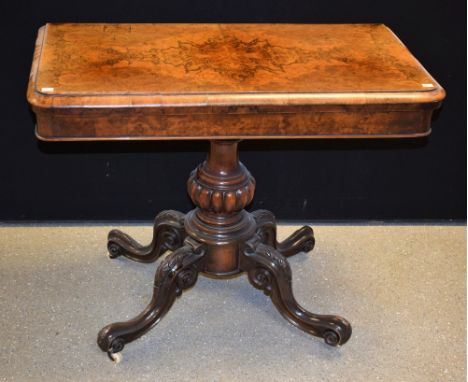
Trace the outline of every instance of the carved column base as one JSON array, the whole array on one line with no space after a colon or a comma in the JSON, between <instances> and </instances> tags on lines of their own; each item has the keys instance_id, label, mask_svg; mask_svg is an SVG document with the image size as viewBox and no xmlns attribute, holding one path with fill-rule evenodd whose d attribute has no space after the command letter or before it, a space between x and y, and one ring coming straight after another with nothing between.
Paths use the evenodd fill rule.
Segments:
<instances>
[{"instance_id":1,"label":"carved column base","mask_svg":"<svg viewBox=\"0 0 468 382\"><path fill-rule=\"evenodd\" d=\"M102 329L98 336L98 345L113 361L126 344L140 337L157 324L184 290L195 285L199 272L219 277L247 272L251 284L268 295L279 311L288 321L311 335L323 338L328 345L335 346L344 344L351 337L351 325L342 317L330 315L320 315L308 312L297 303L293 295L291 270L286 258L298 253L311 251L315 243L313 230L306 225L281 242L277 241L275 217L270 211L260 210L250 213L243 209L252 199L255 186L254 179L237 158L237 141L213 141L208 159L191 174L188 183L189 194L198 208L185 215L176 211L162 211L155 219L152 242L144 247L122 231L114 230L109 233L108 241L109 257L114 258L121 256L140 262L153 262L168 251L174 251L161 262L157 269L154 283L153 296L146 309L132 320L110 324Z\"/></svg>"}]
</instances>

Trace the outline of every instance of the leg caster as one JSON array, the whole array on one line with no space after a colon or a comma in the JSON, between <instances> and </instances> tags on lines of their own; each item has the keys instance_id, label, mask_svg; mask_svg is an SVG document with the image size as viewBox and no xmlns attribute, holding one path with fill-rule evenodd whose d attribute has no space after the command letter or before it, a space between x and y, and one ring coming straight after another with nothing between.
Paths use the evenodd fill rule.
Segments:
<instances>
[{"instance_id":1,"label":"leg caster","mask_svg":"<svg viewBox=\"0 0 468 382\"><path fill-rule=\"evenodd\" d=\"M144 246L140 244L126 234L119 230L113 230L109 232L108 239L108 243L109 257L114 258L124 256L134 261L146 263L153 262L159 258L166 250L174 250L182 246L185 236L183 221L185 215L177 211L167 210L158 214L154 223L152 242L148 245Z\"/></svg>"},{"instance_id":2,"label":"leg caster","mask_svg":"<svg viewBox=\"0 0 468 382\"><path fill-rule=\"evenodd\" d=\"M347 342L351 335L352 329L348 321L338 316L330 315L318 315L307 311L300 306L296 301L293 295L292 288L292 279L291 270L286 258L277 250L267 245L261 243L253 246L248 245L241 255L241 268L248 273L249 280L253 286L264 291L265 294L269 296L279 311L289 322L308 333L315 336L323 338L328 345L334 346L341 345Z\"/></svg>"},{"instance_id":3,"label":"leg caster","mask_svg":"<svg viewBox=\"0 0 468 382\"><path fill-rule=\"evenodd\" d=\"M287 257L294 255L300 252L309 252L314 248L315 242L314 234L312 228L308 226L303 227L292 234L282 242L277 242L276 221L274 216L270 211L264 210L257 210L252 213L257 223L257 235L262 243L266 244L274 248L284 256Z\"/></svg>"},{"instance_id":4,"label":"leg caster","mask_svg":"<svg viewBox=\"0 0 468 382\"><path fill-rule=\"evenodd\" d=\"M111 359L115 360L115 353L121 352L126 344L138 338L157 324L166 313L168 312L176 298L181 295L183 290L192 286L196 283L198 273L197 262L204 256L205 250L197 243L194 244L192 240L186 240L186 244L164 259L157 269L155 278L153 294L151 301L144 311L133 319L125 322L120 322L111 324L105 327L99 332L97 342L102 351L107 352Z\"/></svg>"}]
</instances>

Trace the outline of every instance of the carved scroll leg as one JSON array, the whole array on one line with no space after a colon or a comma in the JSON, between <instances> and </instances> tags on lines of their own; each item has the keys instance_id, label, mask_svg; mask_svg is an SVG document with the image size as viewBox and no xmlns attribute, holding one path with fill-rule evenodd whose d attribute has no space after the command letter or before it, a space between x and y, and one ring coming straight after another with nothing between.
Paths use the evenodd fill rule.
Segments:
<instances>
[{"instance_id":1,"label":"carved scroll leg","mask_svg":"<svg viewBox=\"0 0 468 382\"><path fill-rule=\"evenodd\" d=\"M185 215L177 211L167 210L158 214L154 223L152 242L148 245L144 246L140 244L126 234L118 230L113 230L109 232L108 239L108 243L109 257L114 258L124 256L134 261L148 263L156 260L167 250L175 250L181 246L186 235L184 229L183 223Z\"/></svg>"},{"instance_id":2,"label":"carved scroll leg","mask_svg":"<svg viewBox=\"0 0 468 382\"><path fill-rule=\"evenodd\" d=\"M248 273L249 279L253 286L264 291L266 295L270 296L273 302L279 311L289 322L308 333L315 336L323 338L328 345L334 346L341 345L347 342L351 335L352 331L351 326L347 320L338 316L330 315L319 315L311 313L305 310L298 304L293 295L292 288L292 279L291 270L286 258L276 250L269 246L262 244L258 244L255 249L251 248L245 249L241 256L241 268Z\"/></svg>"},{"instance_id":3,"label":"carved scroll leg","mask_svg":"<svg viewBox=\"0 0 468 382\"><path fill-rule=\"evenodd\" d=\"M124 345L138 338L157 324L166 313L168 312L176 298L181 295L183 289L189 288L195 284L198 276L197 262L202 258L205 252L203 248L197 243L194 244L192 240L188 239L185 245L166 257L157 269L155 278L153 296L149 304L142 313L131 320L124 322L113 323L105 327L99 332L97 342L102 351L107 352L111 359L113 354L121 351L124 347Z\"/></svg>"},{"instance_id":4,"label":"carved scroll leg","mask_svg":"<svg viewBox=\"0 0 468 382\"><path fill-rule=\"evenodd\" d=\"M282 242L277 242L276 221L274 216L270 211L264 210L257 210L252 213L257 223L257 228L256 232L260 242L261 242L275 248L279 252L284 256L288 257L296 254L300 252L309 252L314 248L315 242L314 234L312 228L307 225L296 231Z\"/></svg>"},{"instance_id":5,"label":"carved scroll leg","mask_svg":"<svg viewBox=\"0 0 468 382\"><path fill-rule=\"evenodd\" d=\"M276 243L276 248L283 256L288 257L296 254L300 252L309 252L314 248L315 244L315 240L313 231L311 227L307 226L303 226L303 227L296 231L283 241Z\"/></svg>"}]
</instances>

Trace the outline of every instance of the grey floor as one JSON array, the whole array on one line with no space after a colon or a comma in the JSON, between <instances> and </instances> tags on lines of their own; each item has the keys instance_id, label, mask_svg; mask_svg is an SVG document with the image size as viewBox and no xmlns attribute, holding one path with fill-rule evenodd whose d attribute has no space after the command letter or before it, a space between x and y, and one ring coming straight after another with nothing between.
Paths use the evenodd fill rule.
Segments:
<instances>
[{"instance_id":1,"label":"grey floor","mask_svg":"<svg viewBox=\"0 0 468 382\"><path fill-rule=\"evenodd\" d=\"M96 334L102 326L116 320L127 320L142 310L150 298L156 264L140 264L121 259L111 260L106 256L105 237L111 227L95 226L69 227L0 227L0 381L359 381L466 381L466 226L315 226L317 247L309 254L301 253L290 259L296 297L302 305L313 312L342 314L353 324L353 337L342 348L331 348L289 324L279 315L268 298L249 284L245 276L229 280L217 280L200 277L196 286L182 295L159 325L139 340L126 346L121 364L113 365L95 344ZM151 239L151 226L120 227L144 242ZM298 227L286 226L280 229L282 238Z\"/></svg>"}]
</instances>

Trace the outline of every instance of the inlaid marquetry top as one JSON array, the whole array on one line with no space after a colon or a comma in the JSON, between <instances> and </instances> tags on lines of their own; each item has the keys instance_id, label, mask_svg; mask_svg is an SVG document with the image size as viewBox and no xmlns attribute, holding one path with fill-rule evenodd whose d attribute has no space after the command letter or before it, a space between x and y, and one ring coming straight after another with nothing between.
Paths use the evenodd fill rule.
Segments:
<instances>
[{"instance_id":1,"label":"inlaid marquetry top","mask_svg":"<svg viewBox=\"0 0 468 382\"><path fill-rule=\"evenodd\" d=\"M382 105L382 110L392 109L392 105L400 105L398 109L406 109L426 104L426 109L435 108L444 97L444 91L388 28L380 24L307 25L276 24L47 24L39 33L27 97L35 110L79 108L110 110L117 113L123 108L159 108L156 113L184 115L221 113L252 114L309 112L311 107L340 107L347 105ZM218 131L217 136L271 136L334 135L332 131L317 134L309 127L314 124L310 120L308 128L270 131L260 126L256 128L245 125L231 133ZM140 118L139 137L152 138L161 136L179 137L181 132L155 130L147 126L149 120ZM185 136L189 138L204 134L212 137L213 131L193 131L187 124ZM114 130L105 132L94 127L94 137L98 137L100 133L112 139ZM356 135L386 134L367 130ZM79 132L68 132L71 138L80 138ZM47 135L64 135L63 126L59 134L48 131ZM405 135L400 131L393 131L398 135ZM352 130L344 134L355 135ZM134 118L136 114L124 114ZM132 137L137 133L130 131Z\"/></svg>"}]
</instances>

